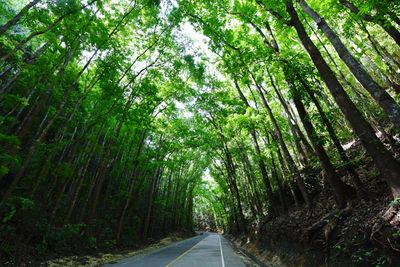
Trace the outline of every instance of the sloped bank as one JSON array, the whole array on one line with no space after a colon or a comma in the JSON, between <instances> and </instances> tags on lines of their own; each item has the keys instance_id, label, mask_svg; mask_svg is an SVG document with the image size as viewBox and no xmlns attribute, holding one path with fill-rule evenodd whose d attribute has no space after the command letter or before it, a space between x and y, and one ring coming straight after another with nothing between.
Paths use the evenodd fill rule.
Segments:
<instances>
[{"instance_id":1,"label":"sloped bank","mask_svg":"<svg viewBox=\"0 0 400 267\"><path fill-rule=\"evenodd\" d=\"M368 190L372 198L368 202L355 199L345 209L339 210L335 208L334 203L328 188L326 188L316 196L316 206L310 211L304 207L300 208L294 207L285 214L279 216L254 225L248 229L248 234L239 236L227 236L238 247L253 255L268 266L369 266L400 266L400 200L393 201L387 192L387 188L370 168L367 159L358 170L362 175Z\"/></svg>"},{"instance_id":2,"label":"sloped bank","mask_svg":"<svg viewBox=\"0 0 400 267\"><path fill-rule=\"evenodd\" d=\"M264 225L259 231L254 231L250 234L237 237L227 236L236 245L247 253L252 255L268 266L400 266L400 254L398 250L400 242L398 228L393 226L379 218L375 222L369 221L370 226L368 230L365 225L354 225L355 220L351 219L351 215L359 211L348 210L332 212L332 216L324 217L325 223L318 223L308 228L304 228L298 221L300 213L281 217Z\"/></svg>"}]
</instances>

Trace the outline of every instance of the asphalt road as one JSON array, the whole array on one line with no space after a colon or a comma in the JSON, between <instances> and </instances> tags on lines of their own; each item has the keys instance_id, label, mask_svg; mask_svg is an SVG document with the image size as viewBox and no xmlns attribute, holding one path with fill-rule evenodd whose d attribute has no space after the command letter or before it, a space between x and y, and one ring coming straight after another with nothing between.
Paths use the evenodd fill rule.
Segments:
<instances>
[{"instance_id":1,"label":"asphalt road","mask_svg":"<svg viewBox=\"0 0 400 267\"><path fill-rule=\"evenodd\" d=\"M178 242L144 255L135 256L121 260L115 263L111 263L103 266L104 267L128 267L132 266L139 267L202 267L245 267L245 265L241 259L232 248L222 235L211 233L204 233L204 234L182 241Z\"/></svg>"}]
</instances>

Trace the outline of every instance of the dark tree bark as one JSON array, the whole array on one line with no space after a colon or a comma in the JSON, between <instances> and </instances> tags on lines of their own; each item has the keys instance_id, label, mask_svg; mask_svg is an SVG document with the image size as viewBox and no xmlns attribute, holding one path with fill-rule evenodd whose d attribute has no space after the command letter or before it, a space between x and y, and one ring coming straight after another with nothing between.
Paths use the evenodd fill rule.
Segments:
<instances>
[{"instance_id":1,"label":"dark tree bark","mask_svg":"<svg viewBox=\"0 0 400 267\"><path fill-rule=\"evenodd\" d=\"M241 152L242 160L246 174L252 193L253 193L254 203L255 206L258 214L261 215L262 213L262 202L260 197L260 193L259 193L254 170L250 161L244 149L240 148Z\"/></svg>"},{"instance_id":2,"label":"dark tree bark","mask_svg":"<svg viewBox=\"0 0 400 267\"><path fill-rule=\"evenodd\" d=\"M35 37L46 33L50 31L55 27L63 20L68 16L78 12L85 9L85 8L89 7L97 1L98 0L91 0L93 1L86 3L88 4L82 5L79 9L75 9L68 12L59 17L50 24L45 28L42 30L35 32L32 33L27 37L16 45L16 47L10 52L1 57L1 60L5 61L6 60L20 49L31 40Z\"/></svg>"},{"instance_id":3,"label":"dark tree bark","mask_svg":"<svg viewBox=\"0 0 400 267\"><path fill-rule=\"evenodd\" d=\"M305 12L316 22L318 26L324 33L327 38L328 38L340 57L345 63L356 78L371 95L374 100L381 106L385 113L396 128L400 130L400 108L395 101L369 74L362 64L353 56L340 39L339 37L331 28L322 17L318 14L303 0L298 0L298 1Z\"/></svg>"},{"instance_id":4,"label":"dark tree bark","mask_svg":"<svg viewBox=\"0 0 400 267\"><path fill-rule=\"evenodd\" d=\"M251 134L254 147L256 151L258 158L258 163L262 176L263 180L267 193L270 203L272 211L276 209L276 205L280 204L278 200L276 199L274 194L272 188L265 163L262 157L261 151L258 142L256 132L253 128L250 134Z\"/></svg>"},{"instance_id":5,"label":"dark tree bark","mask_svg":"<svg viewBox=\"0 0 400 267\"><path fill-rule=\"evenodd\" d=\"M374 163L388 184L394 198L400 197L400 167L397 161L385 147L375 134L371 126L363 117L349 97L328 65L323 58L319 50L311 40L300 20L291 0L285 6L291 18L292 23L303 45L307 51L339 107L349 122L355 132L372 158Z\"/></svg>"},{"instance_id":6,"label":"dark tree bark","mask_svg":"<svg viewBox=\"0 0 400 267\"><path fill-rule=\"evenodd\" d=\"M146 240L148 236L149 232L150 222L152 216L153 210L153 206L154 204L156 187L158 183L158 178L159 180L162 171L162 167L160 165L156 170L156 172L152 178L152 181L150 187L150 191L148 197L147 209L142 234L143 240Z\"/></svg>"},{"instance_id":7,"label":"dark tree bark","mask_svg":"<svg viewBox=\"0 0 400 267\"><path fill-rule=\"evenodd\" d=\"M321 106L320 103L312 91L309 87L306 81L301 80L304 88L309 97L316 107L321 118L326 127L328 133L340 156L343 163L347 171L351 176L353 182L357 188L361 196L366 199L368 195L360 179L358 174L352 165L351 162L342 146L340 141L333 126Z\"/></svg>"},{"instance_id":8,"label":"dark tree bark","mask_svg":"<svg viewBox=\"0 0 400 267\"><path fill-rule=\"evenodd\" d=\"M301 97L296 90L293 94L293 99L304 127L306 131L314 146L315 150L320 162L322 167L325 172L328 181L333 190L337 204L341 207L345 207L349 196L346 189L346 185L341 181L324 148L322 142L318 138L315 131L310 119L304 106L301 99Z\"/></svg>"},{"instance_id":9,"label":"dark tree bark","mask_svg":"<svg viewBox=\"0 0 400 267\"><path fill-rule=\"evenodd\" d=\"M390 36L391 36L398 46L400 46L400 33L390 22L383 18L383 16L379 17L375 17L368 15L363 15L362 18L366 21L368 21L377 24L382 27L383 30ZM346 7L352 12L355 14L359 14L359 9L354 4L347 0L339 0L340 3Z\"/></svg>"},{"instance_id":10,"label":"dark tree bark","mask_svg":"<svg viewBox=\"0 0 400 267\"><path fill-rule=\"evenodd\" d=\"M2 35L12 27L15 26L26 13L40 1L41 0L34 0L30 2L20 10L21 11L17 14L5 24L0 27L0 36Z\"/></svg>"},{"instance_id":11,"label":"dark tree bark","mask_svg":"<svg viewBox=\"0 0 400 267\"><path fill-rule=\"evenodd\" d=\"M295 180L299 188L304 200L308 207L312 207L312 204L308 194L306 188L304 181L300 174L294 161L289 151L283 138L283 136L279 126L271 109L263 93L261 88L256 81L251 73L250 74L256 87L263 104L266 109L274 128L275 134L278 139L280 146L283 151L283 155L291 172L295 177Z\"/></svg>"},{"instance_id":12,"label":"dark tree bark","mask_svg":"<svg viewBox=\"0 0 400 267\"><path fill-rule=\"evenodd\" d=\"M144 132L140 141L137 147L137 149L134 157L133 164L132 174L130 176L130 180L131 180L127 198L119 220L117 233L116 237L117 243L119 243L124 223L125 223L125 217L132 199L135 186L135 182L137 178L139 163L139 157L143 147L145 139L145 136L146 132Z\"/></svg>"},{"instance_id":13,"label":"dark tree bark","mask_svg":"<svg viewBox=\"0 0 400 267\"><path fill-rule=\"evenodd\" d=\"M287 174L288 172L285 162L282 155L281 151L279 147L277 147L276 152L280 165L282 172L282 173ZM291 180L290 179L287 183L289 188L294 202L296 206L300 206L300 202L294 190L293 184Z\"/></svg>"},{"instance_id":14,"label":"dark tree bark","mask_svg":"<svg viewBox=\"0 0 400 267\"><path fill-rule=\"evenodd\" d=\"M277 199L275 199L268 174L264 160L262 158L260 147L257 138L256 132L254 128L250 129L250 133L252 140L254 148L258 157L258 163L262 176L265 187L272 209L274 209L276 204L278 204ZM244 103L247 107L251 107L250 106L246 98L240 88L236 80L235 81L235 86L238 92L240 97Z\"/></svg>"}]
</instances>

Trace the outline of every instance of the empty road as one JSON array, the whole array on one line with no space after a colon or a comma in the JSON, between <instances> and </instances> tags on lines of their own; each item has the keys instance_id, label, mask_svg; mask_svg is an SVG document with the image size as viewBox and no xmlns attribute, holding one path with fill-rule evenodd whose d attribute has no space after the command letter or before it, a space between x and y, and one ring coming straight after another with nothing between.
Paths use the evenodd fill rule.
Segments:
<instances>
[{"instance_id":1,"label":"empty road","mask_svg":"<svg viewBox=\"0 0 400 267\"><path fill-rule=\"evenodd\" d=\"M245 267L245 265L239 256L232 248L229 244L221 235L212 233L204 233L204 234L182 241L170 245L147 254L124 259L117 262L104 265L104 267L128 267L132 266L139 267L203 267Z\"/></svg>"}]
</instances>

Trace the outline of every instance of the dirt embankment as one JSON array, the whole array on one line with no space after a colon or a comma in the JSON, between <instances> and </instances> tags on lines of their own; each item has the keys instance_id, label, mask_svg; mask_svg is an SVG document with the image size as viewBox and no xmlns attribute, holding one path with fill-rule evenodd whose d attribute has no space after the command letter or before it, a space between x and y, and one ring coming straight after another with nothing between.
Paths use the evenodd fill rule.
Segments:
<instances>
[{"instance_id":1,"label":"dirt embankment","mask_svg":"<svg viewBox=\"0 0 400 267\"><path fill-rule=\"evenodd\" d=\"M386 185L373 168L370 159L366 158L357 169L371 198L366 201L354 198L345 209L337 209L335 205L329 188L324 188L314 196L314 207L311 211L304 207L293 207L286 213L272 219L259 222L250 227L249 234L230 238L238 246L250 253L269 266L364 266L400 266L400 199L394 202ZM344 176L344 181L349 182L349 177Z\"/></svg>"},{"instance_id":2,"label":"dirt embankment","mask_svg":"<svg viewBox=\"0 0 400 267\"><path fill-rule=\"evenodd\" d=\"M31 261L27 260L17 266L32 266L36 267L40 266L47 267L94 267L101 266L108 263L112 263L125 258L148 253L175 242L188 238L194 235L194 233L187 231L183 231L170 234L170 235L160 240L154 240L146 245L130 249L116 249L112 251L95 251L91 254L85 255L64 256L62 257L54 256L50 259L45 261L37 261L35 260ZM10 262L3 266L11 266L15 267L16 265Z\"/></svg>"}]
</instances>

